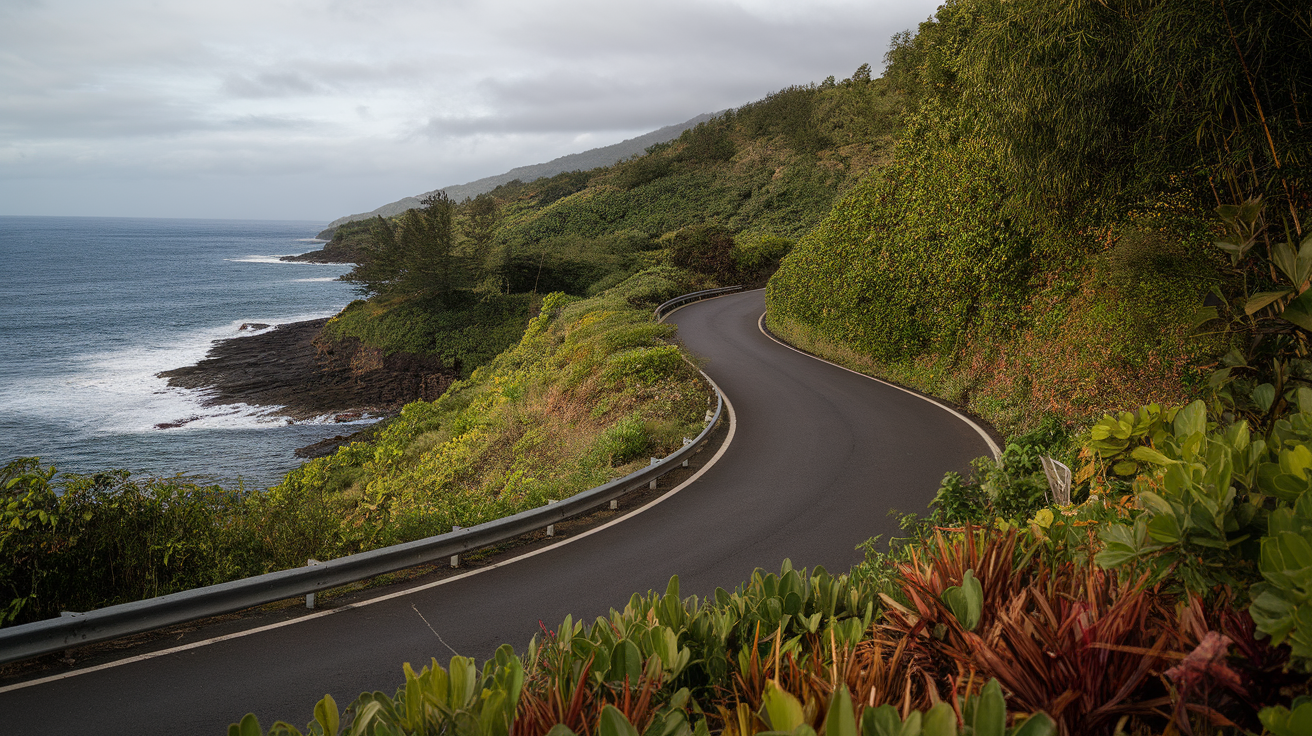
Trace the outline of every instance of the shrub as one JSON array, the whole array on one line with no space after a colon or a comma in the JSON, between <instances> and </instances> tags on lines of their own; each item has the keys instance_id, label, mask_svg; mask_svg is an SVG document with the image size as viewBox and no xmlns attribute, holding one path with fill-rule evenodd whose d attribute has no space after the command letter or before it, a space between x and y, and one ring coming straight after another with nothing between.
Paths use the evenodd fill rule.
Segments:
<instances>
[{"instance_id":1,"label":"shrub","mask_svg":"<svg viewBox=\"0 0 1312 736\"><path fill-rule=\"evenodd\" d=\"M598 440L595 452L613 466L621 466L642 456L650 444L641 417L630 415L608 428Z\"/></svg>"},{"instance_id":2,"label":"shrub","mask_svg":"<svg viewBox=\"0 0 1312 736\"><path fill-rule=\"evenodd\" d=\"M734 278L736 274L733 255L734 241L733 236L725 229L717 225L707 224L688 226L676 233L669 248L670 260L673 265L699 274L703 274L724 281Z\"/></svg>"},{"instance_id":3,"label":"shrub","mask_svg":"<svg viewBox=\"0 0 1312 736\"><path fill-rule=\"evenodd\" d=\"M614 381L630 378L649 384L653 383L668 375L678 372L686 365L679 349L673 346L631 348L608 357L603 377L607 380Z\"/></svg>"}]
</instances>

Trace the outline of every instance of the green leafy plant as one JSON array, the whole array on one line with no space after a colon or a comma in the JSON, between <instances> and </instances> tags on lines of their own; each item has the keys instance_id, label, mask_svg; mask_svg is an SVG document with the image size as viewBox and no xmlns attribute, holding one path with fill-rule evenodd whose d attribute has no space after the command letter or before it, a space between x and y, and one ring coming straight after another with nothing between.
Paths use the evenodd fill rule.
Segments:
<instances>
[{"instance_id":1,"label":"green leafy plant","mask_svg":"<svg viewBox=\"0 0 1312 736\"><path fill-rule=\"evenodd\" d=\"M1276 706L1264 709L1261 713L1262 723L1268 733L1274 736L1297 736L1312 732L1312 697L1302 696L1293 701L1290 707Z\"/></svg>"}]
</instances>

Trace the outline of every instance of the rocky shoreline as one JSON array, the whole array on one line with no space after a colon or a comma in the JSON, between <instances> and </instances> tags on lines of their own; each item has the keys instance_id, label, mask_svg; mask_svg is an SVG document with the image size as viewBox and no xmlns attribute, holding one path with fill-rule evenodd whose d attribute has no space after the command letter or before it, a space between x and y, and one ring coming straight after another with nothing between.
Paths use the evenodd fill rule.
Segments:
<instances>
[{"instance_id":1,"label":"rocky shoreline","mask_svg":"<svg viewBox=\"0 0 1312 736\"><path fill-rule=\"evenodd\" d=\"M321 249L295 255L282 256L279 260L286 262L304 262L326 264L357 264L363 256L358 243L350 244L333 240L325 243Z\"/></svg>"},{"instance_id":2,"label":"rocky shoreline","mask_svg":"<svg viewBox=\"0 0 1312 736\"><path fill-rule=\"evenodd\" d=\"M385 356L382 351L361 345L358 340L328 341L321 333L327 318L286 324L257 331L253 335L216 341L205 358L196 364L159 373L169 386L206 391L205 407L240 403L260 407L278 407L274 413L298 421L331 416L342 422L393 414L409 401L436 399L459 375L444 367L436 358L399 353ZM329 453L350 437L336 437L304 449L306 458ZM156 425L160 430L186 425L188 419Z\"/></svg>"}]
</instances>

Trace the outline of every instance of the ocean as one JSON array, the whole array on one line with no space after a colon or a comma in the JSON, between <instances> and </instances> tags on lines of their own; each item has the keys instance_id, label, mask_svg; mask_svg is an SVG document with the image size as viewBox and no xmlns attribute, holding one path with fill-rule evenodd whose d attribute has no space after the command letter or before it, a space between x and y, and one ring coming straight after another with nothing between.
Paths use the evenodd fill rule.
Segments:
<instances>
[{"instance_id":1,"label":"ocean","mask_svg":"<svg viewBox=\"0 0 1312 736\"><path fill-rule=\"evenodd\" d=\"M196 363L216 339L242 336L239 327L248 322L275 324L331 316L356 297L351 286L335 280L351 266L280 262L277 257L321 248L313 238L322 222L0 216L0 254L5 270L0 282L0 465L19 457L39 456L44 464L79 473L121 468L152 477L184 474L194 481L259 489L275 484L299 463L294 449L359 428L323 419L292 424L268 409L239 405L204 407L202 392L170 388L155 373ZM174 429L157 429L155 425L200 417Z\"/></svg>"}]
</instances>

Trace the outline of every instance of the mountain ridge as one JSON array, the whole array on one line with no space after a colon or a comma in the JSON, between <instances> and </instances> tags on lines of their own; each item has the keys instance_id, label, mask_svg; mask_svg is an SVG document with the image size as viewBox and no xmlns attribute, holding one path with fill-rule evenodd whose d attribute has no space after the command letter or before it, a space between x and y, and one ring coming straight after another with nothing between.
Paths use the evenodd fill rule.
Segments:
<instances>
[{"instance_id":1,"label":"mountain ridge","mask_svg":"<svg viewBox=\"0 0 1312 736\"><path fill-rule=\"evenodd\" d=\"M652 145L672 141L685 131L721 115L728 110L701 114L681 123L666 126L621 142L559 157L547 162L516 167L504 173L478 179L464 184L452 185L388 203L369 212L344 216L333 221L316 237L329 240L336 228L348 222L363 220L378 216L389 217L420 206L422 198L437 192L443 192L457 201L473 198L517 179L526 183L565 172L588 170L612 165L632 156L641 154Z\"/></svg>"}]
</instances>

